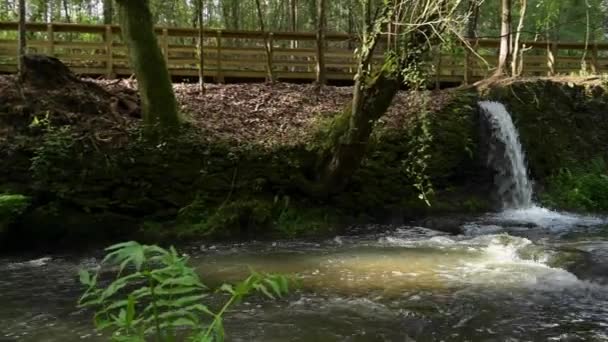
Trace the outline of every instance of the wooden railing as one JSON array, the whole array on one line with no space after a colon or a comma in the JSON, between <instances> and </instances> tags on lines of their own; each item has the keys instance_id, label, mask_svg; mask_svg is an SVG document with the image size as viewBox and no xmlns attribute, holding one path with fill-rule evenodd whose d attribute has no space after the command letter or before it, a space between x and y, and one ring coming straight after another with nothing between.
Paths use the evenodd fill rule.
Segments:
<instances>
[{"instance_id":1,"label":"wooden railing","mask_svg":"<svg viewBox=\"0 0 608 342\"><path fill-rule=\"evenodd\" d=\"M315 73L315 34L300 32L275 32L263 33L254 31L210 30L204 31L204 75L222 83L226 79L265 79L269 64L279 80L313 80ZM129 67L126 48L120 37L121 30L119 26L55 23L27 23L28 51L34 53L43 53L57 57L73 69L76 74L108 77L127 76L132 73ZM591 44L537 41L520 43L525 51L523 58L523 75L538 76L579 73L584 60L588 72L599 73L608 71L608 44ZM470 42L476 53L462 47L437 49L433 60L427 62L437 84L444 82L470 82L490 75L497 61L499 40L480 39ZM156 31L172 77L197 77L198 71L197 44L198 30L190 28L157 27ZM330 81L351 81L356 69L356 62L353 52L357 44L357 38L343 33L330 33L326 35L327 48L325 54L327 76ZM17 50L16 32L18 27L16 22L0 22L0 72L9 73L16 72ZM264 37L269 39L273 48L269 63L264 44ZM381 45L375 61L381 61L383 45Z\"/></svg>"}]
</instances>

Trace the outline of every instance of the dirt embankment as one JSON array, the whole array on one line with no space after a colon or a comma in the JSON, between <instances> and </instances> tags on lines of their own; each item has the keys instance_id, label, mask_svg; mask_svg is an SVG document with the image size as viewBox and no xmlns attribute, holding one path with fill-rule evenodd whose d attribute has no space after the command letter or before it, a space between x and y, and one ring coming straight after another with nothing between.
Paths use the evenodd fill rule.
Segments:
<instances>
[{"instance_id":1,"label":"dirt embankment","mask_svg":"<svg viewBox=\"0 0 608 342\"><path fill-rule=\"evenodd\" d=\"M298 144L308 138L316 122L321 119L331 117L342 110L348 105L352 95L352 87L326 86L319 92L311 85L279 83L275 84L231 84L227 85L207 84L205 96L199 93L197 84L175 84L174 89L184 121L200 129L202 139L227 141L233 143L247 142L269 146ZM13 131L26 128L33 122L47 121L54 126L69 125L78 130L92 132L101 141L120 140L128 129L138 125L141 118L135 80L109 80L73 79L49 85L42 85L30 82L20 83L16 76L0 76L0 140L15 135ZM417 113L424 104L430 111L440 107L448 98L447 92L436 92L431 95L432 103L422 103L418 94L404 91L398 94L389 112L378 124L390 127L402 127L409 113Z\"/></svg>"}]
</instances>

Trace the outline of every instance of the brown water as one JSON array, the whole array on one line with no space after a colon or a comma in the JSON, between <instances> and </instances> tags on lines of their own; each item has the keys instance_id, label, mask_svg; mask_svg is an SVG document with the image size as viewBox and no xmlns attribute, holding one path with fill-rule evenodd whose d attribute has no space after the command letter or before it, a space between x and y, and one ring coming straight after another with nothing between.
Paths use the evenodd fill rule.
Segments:
<instances>
[{"instance_id":1,"label":"brown water","mask_svg":"<svg viewBox=\"0 0 608 342\"><path fill-rule=\"evenodd\" d=\"M574 217L536 209L471 219L464 227L468 233L461 236L450 236L423 228L401 227L384 227L356 237L339 237L320 242L254 242L246 244L183 247L207 283L212 284L244 278L251 268L260 271L294 274L302 278L302 287L287 298L275 302L252 298L233 309L225 319L229 341L608 341L608 287L602 284L608 283L608 232L600 219ZM95 267L101 255L93 251L89 256L51 255L42 259L19 257L0 259L0 341L57 341L106 340L91 328L90 313L76 309L74 305L81 290L76 277L77 269Z\"/></svg>"}]
</instances>

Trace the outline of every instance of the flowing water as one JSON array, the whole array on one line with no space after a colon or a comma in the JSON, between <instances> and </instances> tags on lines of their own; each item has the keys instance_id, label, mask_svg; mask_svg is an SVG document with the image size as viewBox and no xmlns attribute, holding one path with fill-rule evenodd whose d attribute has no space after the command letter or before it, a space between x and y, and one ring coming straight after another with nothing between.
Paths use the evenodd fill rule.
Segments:
<instances>
[{"instance_id":1,"label":"flowing water","mask_svg":"<svg viewBox=\"0 0 608 342\"><path fill-rule=\"evenodd\" d=\"M491 144L488 156L488 163L497 171L496 178L498 194L502 201L504 209L521 208L528 208L533 205L532 200L533 190L529 179L524 155L517 131L510 115L503 104L491 101L483 101L479 103L486 120L490 127L492 138L497 140L497 143Z\"/></svg>"},{"instance_id":2,"label":"flowing water","mask_svg":"<svg viewBox=\"0 0 608 342\"><path fill-rule=\"evenodd\" d=\"M505 211L459 220L463 234L454 236L422 227L359 227L359 235L334 237L325 241L255 242L209 246L182 246L206 283L212 286L247 277L250 268L260 271L293 274L301 279L301 287L277 302L252 298L231 310L226 318L227 339L231 341L608 341L608 228L606 219L553 212L534 205L523 154L511 118L501 104L481 102L497 139L507 147L493 149L508 169L499 180ZM91 329L91 312L74 308L81 289L77 280L78 268L96 268L102 254L93 252L88 255L55 255L32 258L0 258L0 341L103 341L108 339ZM449 226L453 226L454 218L448 218Z\"/></svg>"},{"instance_id":3,"label":"flowing water","mask_svg":"<svg viewBox=\"0 0 608 342\"><path fill-rule=\"evenodd\" d=\"M317 242L260 242L183 248L208 284L241 279L247 275L250 267L259 271L278 272L298 275L302 280L301 287L284 299L272 301L253 298L234 308L225 319L229 341L563 341L608 341L608 254L608 231L601 219L562 215L553 217L537 212L513 214L493 214L471 219L463 224L464 235L453 236L420 227L372 227L368 233L356 236L344 236ZM93 253L85 256L53 255L35 259L5 258L0 260L0 341L54 341L107 340L91 329L91 312L75 309L75 303L81 290L76 275L78 268L94 268L102 255Z\"/></svg>"}]
</instances>

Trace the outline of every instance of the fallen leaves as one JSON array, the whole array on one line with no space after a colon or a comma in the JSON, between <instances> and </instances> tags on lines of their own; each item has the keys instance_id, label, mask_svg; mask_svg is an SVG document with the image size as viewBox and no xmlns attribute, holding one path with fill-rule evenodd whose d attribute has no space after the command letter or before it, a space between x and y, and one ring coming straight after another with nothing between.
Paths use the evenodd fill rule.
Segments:
<instances>
[{"instance_id":1,"label":"fallen leaves","mask_svg":"<svg viewBox=\"0 0 608 342\"><path fill-rule=\"evenodd\" d=\"M321 118L332 117L341 112L351 101L352 87L325 86L319 91L311 84L278 83L274 84L251 83L247 84L206 84L206 95L201 95L196 84L174 84L174 90L184 119L201 130L201 138L207 140L220 140L238 144L244 143L262 145L267 147L300 144L309 139L315 124ZM84 130L107 131L124 131L125 127L137 125L140 119L128 114L133 112L132 108L120 112L116 110L116 100L122 98L134 99L127 104L137 105L137 83L131 80L87 80L101 86L106 94L90 91L84 87L80 89L75 85L60 89L39 91L32 88L25 89L25 100L15 89L16 79L11 76L0 77L0 98L13 107L24 106L35 112L51 111L56 116L60 115L65 124L79 126ZM440 107L447 97L445 91L434 93L430 104L420 100L420 93L403 91L398 94L387 114L380 120L379 125L385 127L402 127L407 124L407 117L422 110L420 106Z\"/></svg>"}]
</instances>

